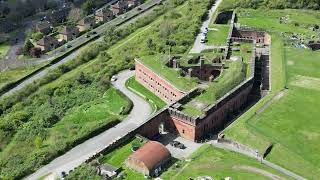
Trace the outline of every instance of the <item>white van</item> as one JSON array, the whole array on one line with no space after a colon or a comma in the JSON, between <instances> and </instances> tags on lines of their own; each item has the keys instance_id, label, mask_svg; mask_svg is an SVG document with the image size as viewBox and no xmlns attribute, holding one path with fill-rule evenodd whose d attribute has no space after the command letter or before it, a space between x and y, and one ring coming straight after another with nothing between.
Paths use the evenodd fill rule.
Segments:
<instances>
[{"instance_id":1,"label":"white van","mask_svg":"<svg viewBox=\"0 0 320 180\"><path fill-rule=\"evenodd\" d=\"M201 36L200 42L203 43L207 42L206 41L206 36L202 35L204 36Z\"/></svg>"}]
</instances>

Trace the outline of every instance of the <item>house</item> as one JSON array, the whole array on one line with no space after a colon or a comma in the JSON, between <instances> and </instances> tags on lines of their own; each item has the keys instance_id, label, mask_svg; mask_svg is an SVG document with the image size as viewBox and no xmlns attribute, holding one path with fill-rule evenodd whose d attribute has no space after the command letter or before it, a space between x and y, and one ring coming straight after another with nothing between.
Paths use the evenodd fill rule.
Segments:
<instances>
[{"instance_id":1,"label":"house","mask_svg":"<svg viewBox=\"0 0 320 180\"><path fill-rule=\"evenodd\" d=\"M49 36L44 36L43 38L36 42L36 47L38 47L42 50L40 51L46 52L56 48L59 44L58 40L53 37Z\"/></svg>"},{"instance_id":2,"label":"house","mask_svg":"<svg viewBox=\"0 0 320 180\"><path fill-rule=\"evenodd\" d=\"M62 30L60 31L59 35L60 39L67 41L69 41L74 39L79 35L79 31L78 27L72 26L64 26Z\"/></svg>"},{"instance_id":3,"label":"house","mask_svg":"<svg viewBox=\"0 0 320 180\"><path fill-rule=\"evenodd\" d=\"M149 141L144 145L128 157L125 163L127 167L142 173L147 176L154 177L154 176L158 176L163 169L164 166L167 161L171 159L171 155L169 151L165 146L160 143L156 141Z\"/></svg>"},{"instance_id":4,"label":"house","mask_svg":"<svg viewBox=\"0 0 320 180\"><path fill-rule=\"evenodd\" d=\"M77 27L78 27L80 32L85 31L94 27L95 25L95 21L94 17L90 16L90 17L88 16L86 17L85 17L78 22Z\"/></svg>"},{"instance_id":5,"label":"house","mask_svg":"<svg viewBox=\"0 0 320 180\"><path fill-rule=\"evenodd\" d=\"M40 32L44 34L45 35L49 34L51 32L52 28L52 26L50 22L46 21L41 21L35 25L35 28L37 32Z\"/></svg>"},{"instance_id":6,"label":"house","mask_svg":"<svg viewBox=\"0 0 320 180\"><path fill-rule=\"evenodd\" d=\"M116 15L124 13L127 9L128 7L128 2L125 0L120 0L115 4L111 5L111 9L113 13L113 15Z\"/></svg>"},{"instance_id":7,"label":"house","mask_svg":"<svg viewBox=\"0 0 320 180\"><path fill-rule=\"evenodd\" d=\"M127 0L128 4L128 7L131 8L135 7L141 4L140 1L141 0Z\"/></svg>"},{"instance_id":8,"label":"house","mask_svg":"<svg viewBox=\"0 0 320 180\"><path fill-rule=\"evenodd\" d=\"M103 165L99 165L97 168L98 170L98 174L101 176L105 177L105 179L111 178L117 175L117 173L119 169L112 166L108 164L101 164Z\"/></svg>"},{"instance_id":9,"label":"house","mask_svg":"<svg viewBox=\"0 0 320 180\"><path fill-rule=\"evenodd\" d=\"M95 18L96 22L105 22L111 20L113 17L113 13L109 8L105 7L104 8L98 9L95 13Z\"/></svg>"}]
</instances>

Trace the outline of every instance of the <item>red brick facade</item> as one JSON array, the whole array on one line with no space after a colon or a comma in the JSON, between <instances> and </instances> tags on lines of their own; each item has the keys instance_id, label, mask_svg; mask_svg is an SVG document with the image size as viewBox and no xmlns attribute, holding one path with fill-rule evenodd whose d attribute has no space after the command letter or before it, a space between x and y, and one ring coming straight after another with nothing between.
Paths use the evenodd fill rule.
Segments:
<instances>
[{"instance_id":1,"label":"red brick facade","mask_svg":"<svg viewBox=\"0 0 320 180\"><path fill-rule=\"evenodd\" d=\"M145 124L140 128L139 133L144 136L151 139L155 138L159 133L159 128L162 123L166 130L172 133L175 133L184 138L194 141L200 141L206 138L208 135L217 133L224 128L227 123L227 117L239 109L247 102L247 98L251 90L252 86L252 81L248 81L248 82L238 89L222 100L218 102L209 110L207 115L201 118L194 119L186 116L181 113L170 108L164 110L160 112L152 118Z\"/></svg>"},{"instance_id":2,"label":"red brick facade","mask_svg":"<svg viewBox=\"0 0 320 180\"><path fill-rule=\"evenodd\" d=\"M150 69L144 65L138 60L136 58L135 66L136 72L135 76L137 81L143 85L152 92L163 100L168 103L172 103L176 101L182 97L185 93L181 91L168 82L166 80L155 73Z\"/></svg>"}]
</instances>

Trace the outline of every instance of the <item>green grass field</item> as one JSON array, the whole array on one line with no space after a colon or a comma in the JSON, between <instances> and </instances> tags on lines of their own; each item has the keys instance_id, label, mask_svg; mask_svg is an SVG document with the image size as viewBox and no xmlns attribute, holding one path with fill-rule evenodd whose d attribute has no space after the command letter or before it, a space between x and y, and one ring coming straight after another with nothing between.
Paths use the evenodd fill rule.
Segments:
<instances>
[{"instance_id":1,"label":"green grass field","mask_svg":"<svg viewBox=\"0 0 320 180\"><path fill-rule=\"evenodd\" d=\"M247 17L240 17L239 21L244 24L269 30L272 36L271 59L271 92L242 116L231 126L224 131L227 137L234 139L242 143L258 149L262 153L269 144L275 144L267 159L281 166L310 179L315 179L319 178L320 170L319 162L320 158L318 151L320 150L316 142L320 141L320 123L315 119L320 115L318 110L320 93L320 74L318 70L320 66L320 53L302 49L296 49L284 47L282 39L279 34L284 31L304 33L308 36L314 33L306 28L298 27L288 24L280 24L277 20L279 16L289 14L291 19L299 23L315 23L320 21L316 19L320 14L313 11L285 10L281 11L269 11L265 12L252 10L248 10ZM266 102L272 102L264 111L255 115L255 112L259 112ZM289 89L279 93L280 90L284 89L285 83ZM241 10L242 15L246 10Z\"/></svg>"},{"instance_id":2,"label":"green grass field","mask_svg":"<svg viewBox=\"0 0 320 180\"><path fill-rule=\"evenodd\" d=\"M264 174L274 175L282 178L289 179L289 178L282 174L274 170L259 163L258 161L236 153L215 148L208 144L207 144L200 147L197 151L193 153L189 159L191 159L191 162L183 161L178 161L179 167L171 167L165 172L161 176L161 178L171 180L177 179L175 180L194 178L201 176L209 176L215 179L222 179L226 177L232 177L232 179L271 179ZM254 173L253 170L259 171Z\"/></svg>"},{"instance_id":3,"label":"green grass field","mask_svg":"<svg viewBox=\"0 0 320 180\"><path fill-rule=\"evenodd\" d=\"M126 143L107 154L99 158L99 162L102 163L106 163L118 168L122 167L123 176L124 174L123 179L130 180L134 179L135 180L141 180L145 179L143 175L143 174L137 172L128 168L124 165L125 160L133 153L132 148L133 146L138 147L139 147L146 143L145 141L137 137L132 139Z\"/></svg>"},{"instance_id":4,"label":"green grass field","mask_svg":"<svg viewBox=\"0 0 320 180\"><path fill-rule=\"evenodd\" d=\"M44 65L43 62L42 64L31 66L20 68L12 69L1 72L0 73L0 88L1 88L5 85L11 82L13 82L23 77L40 67Z\"/></svg>"},{"instance_id":5,"label":"green grass field","mask_svg":"<svg viewBox=\"0 0 320 180\"><path fill-rule=\"evenodd\" d=\"M144 141L138 138L134 138L127 143L121 146L120 146L116 149L105 155L101 158L99 160L100 163L106 163L118 168L122 166L126 159L133 153L132 148L134 146L140 147L141 146L145 143Z\"/></svg>"},{"instance_id":6,"label":"green grass field","mask_svg":"<svg viewBox=\"0 0 320 180\"><path fill-rule=\"evenodd\" d=\"M0 43L0 61L3 57L4 59L4 57L7 53L10 48L10 45L7 43Z\"/></svg>"},{"instance_id":7,"label":"green grass field","mask_svg":"<svg viewBox=\"0 0 320 180\"><path fill-rule=\"evenodd\" d=\"M207 38L207 45L225 45L227 41L228 33L229 33L230 25L223 25L215 24L211 26L210 25L209 33L208 31Z\"/></svg>"},{"instance_id":8,"label":"green grass field","mask_svg":"<svg viewBox=\"0 0 320 180\"><path fill-rule=\"evenodd\" d=\"M71 138L83 135L90 129L94 129L116 120L123 120L121 113L123 107L129 106L129 100L121 96L117 90L113 88L111 88L106 91L102 98L82 105L79 107L74 108L69 111L64 118L54 125L50 130L48 141L44 142L49 144L53 141L57 141L57 134L59 138Z\"/></svg>"},{"instance_id":9,"label":"green grass field","mask_svg":"<svg viewBox=\"0 0 320 180\"><path fill-rule=\"evenodd\" d=\"M147 89L145 87L135 80L135 77L131 77L131 78L127 80L126 85L127 88L145 99L149 102L152 107L153 111L159 110L165 106L166 106L166 103L157 96Z\"/></svg>"}]
</instances>

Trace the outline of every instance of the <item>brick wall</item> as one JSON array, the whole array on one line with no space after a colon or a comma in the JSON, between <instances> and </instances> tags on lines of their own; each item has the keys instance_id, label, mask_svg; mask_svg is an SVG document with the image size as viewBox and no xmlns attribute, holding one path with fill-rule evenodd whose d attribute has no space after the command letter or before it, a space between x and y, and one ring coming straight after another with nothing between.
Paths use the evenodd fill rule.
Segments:
<instances>
[{"instance_id":1,"label":"brick wall","mask_svg":"<svg viewBox=\"0 0 320 180\"><path fill-rule=\"evenodd\" d=\"M161 77L159 76L147 67L140 62L140 61L136 60L135 65L136 69L135 74L136 72L136 80L143 85L152 92L163 100L168 103L172 103L176 101L182 97L185 93L179 90L172 85Z\"/></svg>"}]
</instances>

